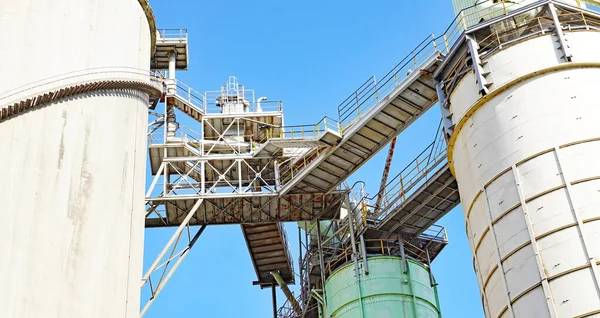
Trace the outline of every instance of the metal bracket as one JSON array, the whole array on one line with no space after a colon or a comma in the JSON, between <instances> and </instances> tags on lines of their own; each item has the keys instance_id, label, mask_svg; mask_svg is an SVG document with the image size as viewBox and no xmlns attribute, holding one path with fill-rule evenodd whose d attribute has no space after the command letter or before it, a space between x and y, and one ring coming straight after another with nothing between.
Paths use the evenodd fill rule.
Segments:
<instances>
[{"instance_id":1,"label":"metal bracket","mask_svg":"<svg viewBox=\"0 0 600 318\"><path fill-rule=\"evenodd\" d=\"M556 9L553 3L549 3L548 5L555 27L556 36L558 37L558 41L560 45L559 49L563 51L564 57L567 62L571 62L573 56L567 43L566 44L566 39L559 20L557 14Z\"/></svg>"},{"instance_id":2,"label":"metal bracket","mask_svg":"<svg viewBox=\"0 0 600 318\"><path fill-rule=\"evenodd\" d=\"M144 316L173 274L187 255L190 249L194 246L198 239L205 229L207 225L203 225L195 234L191 239L189 235L189 223L202 203L204 199L199 199L188 213L186 217L182 222L148 270L142 279L141 290L148 282L151 294L150 298L144 306L141 312L140 317ZM188 233L189 243L180 251L175 253L185 228L188 228ZM158 282L154 286L152 279L152 274L162 269ZM169 257L165 260L165 256L170 249ZM175 262L171 267L173 261Z\"/></svg>"},{"instance_id":3,"label":"metal bracket","mask_svg":"<svg viewBox=\"0 0 600 318\"><path fill-rule=\"evenodd\" d=\"M466 40L470 54L472 59L473 67L476 76L477 82L480 92L483 96L487 95L489 92L487 80L485 79L483 69L481 65L482 63L478 51L478 45L476 41L470 35L466 35Z\"/></svg>"}]
</instances>

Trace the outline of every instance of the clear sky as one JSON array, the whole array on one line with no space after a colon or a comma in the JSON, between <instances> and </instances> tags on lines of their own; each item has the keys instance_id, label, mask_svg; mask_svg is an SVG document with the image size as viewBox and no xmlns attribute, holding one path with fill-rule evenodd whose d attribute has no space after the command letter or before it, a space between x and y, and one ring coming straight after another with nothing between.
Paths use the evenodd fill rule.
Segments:
<instances>
[{"instance_id":1,"label":"clear sky","mask_svg":"<svg viewBox=\"0 0 600 318\"><path fill-rule=\"evenodd\" d=\"M178 78L200 92L219 89L230 75L237 76L241 84L256 91L257 96L267 96L272 100L283 100L285 125L317 123L325 114L337 119L337 105L371 75L382 76L429 34L441 34L454 17L450 0L418 1L314 1L164 0L150 0L160 28L187 28L189 32L189 70L177 73ZM177 317L271 317L271 292L252 285L256 276L239 226L209 226L145 317L152 318ZM484 317L470 250L466 237L461 206L442 219L440 224L447 227L450 243L433 263L432 268L438 282L442 313L445 318ZM392 176L397 173L432 141L440 115L436 106L400 135L391 171ZM360 179L367 182L370 194L377 191L387 150L384 150L350 178L350 184ZM169 238L174 229L152 229L146 231L144 269L148 267ZM296 263L298 258L297 224L289 223L287 227ZM181 114L178 119L182 125L195 126ZM141 302L148 300L146 291ZM285 298L279 293L280 304Z\"/></svg>"}]
</instances>

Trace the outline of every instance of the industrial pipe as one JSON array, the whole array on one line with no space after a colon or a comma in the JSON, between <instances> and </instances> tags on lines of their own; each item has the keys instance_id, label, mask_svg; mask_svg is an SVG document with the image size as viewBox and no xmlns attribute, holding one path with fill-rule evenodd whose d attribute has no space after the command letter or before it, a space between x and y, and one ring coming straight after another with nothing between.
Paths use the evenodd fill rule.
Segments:
<instances>
[{"instance_id":1,"label":"industrial pipe","mask_svg":"<svg viewBox=\"0 0 600 318\"><path fill-rule=\"evenodd\" d=\"M363 264L365 275L368 275L369 273L367 257L366 246L363 234L361 234L360 237L361 249L363 261Z\"/></svg>"},{"instance_id":2,"label":"industrial pipe","mask_svg":"<svg viewBox=\"0 0 600 318\"><path fill-rule=\"evenodd\" d=\"M256 112L262 112L261 103L263 101L267 100L267 97L259 97L257 101L257 105Z\"/></svg>"},{"instance_id":3,"label":"industrial pipe","mask_svg":"<svg viewBox=\"0 0 600 318\"><path fill-rule=\"evenodd\" d=\"M169 66L168 73L168 78L171 79L175 79L176 69L176 53L175 51L171 51L169 55L169 63L168 68Z\"/></svg>"},{"instance_id":4,"label":"industrial pipe","mask_svg":"<svg viewBox=\"0 0 600 318\"><path fill-rule=\"evenodd\" d=\"M293 309L296 314L300 314L301 312L301 308L296 299L279 273L275 271L271 271L270 273L273 277L290 303L291 304Z\"/></svg>"}]
</instances>

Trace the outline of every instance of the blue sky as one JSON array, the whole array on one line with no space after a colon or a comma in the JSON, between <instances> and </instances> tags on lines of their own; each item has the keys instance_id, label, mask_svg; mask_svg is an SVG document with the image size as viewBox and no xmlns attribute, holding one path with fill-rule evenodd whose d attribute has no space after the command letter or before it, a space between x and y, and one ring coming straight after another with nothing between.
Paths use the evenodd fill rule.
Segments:
<instances>
[{"instance_id":1,"label":"blue sky","mask_svg":"<svg viewBox=\"0 0 600 318\"><path fill-rule=\"evenodd\" d=\"M257 96L267 96L272 100L283 100L285 125L317 123L325 114L337 119L337 105L371 75L382 76L430 33L441 34L454 17L450 0L424 1L233 1L150 0L160 28L188 28L189 34L190 70L177 73L178 78L200 92L219 89L230 75L237 76L241 84L256 91ZM209 226L145 317L271 317L271 291L251 285L256 278L239 226ZM460 206L443 218L440 224L446 226L450 243L432 265L437 280L443 316L447 318L484 317L470 251L466 237L462 211ZM391 171L393 177L433 139L440 112L434 107L400 136ZM375 193L378 187L386 154L384 150L352 176L349 181L364 180L370 193ZM148 267L170 236L173 229L146 230L144 268ZM287 227L296 262L297 258L297 226L291 223ZM179 115L178 120L184 125L195 125ZM280 302L285 298L279 293Z\"/></svg>"}]
</instances>

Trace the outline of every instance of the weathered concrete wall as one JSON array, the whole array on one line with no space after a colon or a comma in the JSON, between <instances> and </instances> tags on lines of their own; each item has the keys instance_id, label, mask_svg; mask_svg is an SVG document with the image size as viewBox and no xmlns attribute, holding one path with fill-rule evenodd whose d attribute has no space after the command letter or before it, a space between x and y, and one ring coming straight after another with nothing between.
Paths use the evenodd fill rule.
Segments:
<instances>
[{"instance_id":1,"label":"weathered concrete wall","mask_svg":"<svg viewBox=\"0 0 600 318\"><path fill-rule=\"evenodd\" d=\"M132 90L94 92L69 98L25 113L0 123L0 164L2 171L0 182L0 302L0 317L139 317L140 280L142 272L145 158L148 95ZM5 61L0 79L0 93L46 78L74 71L106 67L116 67L148 69L150 56L150 32L145 14L137 0L28 0L16 1L0 0L0 55Z\"/></svg>"},{"instance_id":2,"label":"weathered concrete wall","mask_svg":"<svg viewBox=\"0 0 600 318\"><path fill-rule=\"evenodd\" d=\"M150 33L147 18L137 0L0 0L0 55L4 60L0 82L0 93L49 77L74 71L105 67L130 67L144 69L149 69Z\"/></svg>"}]
</instances>

